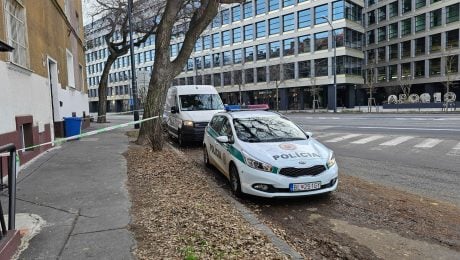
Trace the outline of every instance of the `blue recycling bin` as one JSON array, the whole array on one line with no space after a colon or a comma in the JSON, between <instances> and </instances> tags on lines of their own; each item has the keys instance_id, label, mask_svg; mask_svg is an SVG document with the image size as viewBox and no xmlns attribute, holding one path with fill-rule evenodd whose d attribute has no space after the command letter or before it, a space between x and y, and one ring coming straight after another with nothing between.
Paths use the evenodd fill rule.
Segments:
<instances>
[{"instance_id":1,"label":"blue recycling bin","mask_svg":"<svg viewBox=\"0 0 460 260\"><path fill-rule=\"evenodd\" d=\"M81 117L64 117L64 123L65 137L69 137L73 136L78 135L81 133L81 129L82 119Z\"/></svg>"}]
</instances>

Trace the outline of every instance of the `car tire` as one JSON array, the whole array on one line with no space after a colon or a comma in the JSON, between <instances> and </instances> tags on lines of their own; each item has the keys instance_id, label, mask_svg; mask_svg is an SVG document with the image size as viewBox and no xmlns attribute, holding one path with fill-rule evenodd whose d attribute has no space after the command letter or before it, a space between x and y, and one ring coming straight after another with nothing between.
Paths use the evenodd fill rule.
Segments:
<instances>
[{"instance_id":1,"label":"car tire","mask_svg":"<svg viewBox=\"0 0 460 260\"><path fill-rule=\"evenodd\" d=\"M203 148L203 159L206 167L211 167L211 164L210 163L208 154L206 145L204 145Z\"/></svg>"},{"instance_id":2,"label":"car tire","mask_svg":"<svg viewBox=\"0 0 460 260\"><path fill-rule=\"evenodd\" d=\"M233 194L237 197L241 198L243 195L242 191L241 190L241 184L238 171L235 165L234 164L230 164L229 174L230 180L230 186Z\"/></svg>"},{"instance_id":3,"label":"car tire","mask_svg":"<svg viewBox=\"0 0 460 260\"><path fill-rule=\"evenodd\" d=\"M179 146L182 147L185 145L185 142L184 142L182 134L180 130L179 129L177 136L177 141Z\"/></svg>"}]
</instances>

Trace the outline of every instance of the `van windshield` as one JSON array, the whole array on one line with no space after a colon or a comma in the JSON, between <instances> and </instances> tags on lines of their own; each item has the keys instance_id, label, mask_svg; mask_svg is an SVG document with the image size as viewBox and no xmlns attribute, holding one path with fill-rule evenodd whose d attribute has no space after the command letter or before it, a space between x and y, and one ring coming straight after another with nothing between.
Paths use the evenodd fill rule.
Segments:
<instances>
[{"instance_id":1,"label":"van windshield","mask_svg":"<svg viewBox=\"0 0 460 260\"><path fill-rule=\"evenodd\" d=\"M179 96L181 108L182 111L189 111L210 110L223 110L224 108L223 104L218 94L194 94L192 95L181 95Z\"/></svg>"}]
</instances>

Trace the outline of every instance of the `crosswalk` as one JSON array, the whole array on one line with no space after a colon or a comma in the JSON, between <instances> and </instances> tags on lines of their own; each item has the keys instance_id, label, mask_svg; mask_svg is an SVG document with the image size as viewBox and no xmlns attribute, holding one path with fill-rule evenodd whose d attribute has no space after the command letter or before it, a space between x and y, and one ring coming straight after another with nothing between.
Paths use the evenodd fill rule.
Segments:
<instances>
[{"instance_id":1,"label":"crosswalk","mask_svg":"<svg viewBox=\"0 0 460 260\"><path fill-rule=\"evenodd\" d=\"M374 148L377 147L395 147L400 146L421 151L426 150L435 149L442 146L443 150L448 149L447 155L456 156L460 156L460 141L434 138L425 138L414 136L399 136L393 135L371 134L343 133L321 133L314 136L318 140L326 144L330 143L336 145L344 144L357 145L368 145Z\"/></svg>"}]
</instances>

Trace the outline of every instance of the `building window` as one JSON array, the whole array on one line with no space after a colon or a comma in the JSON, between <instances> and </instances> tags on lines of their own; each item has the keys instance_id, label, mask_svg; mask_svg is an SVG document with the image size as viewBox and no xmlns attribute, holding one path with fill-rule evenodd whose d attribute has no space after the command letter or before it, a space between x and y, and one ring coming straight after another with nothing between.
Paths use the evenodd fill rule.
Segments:
<instances>
[{"instance_id":1,"label":"building window","mask_svg":"<svg viewBox=\"0 0 460 260\"><path fill-rule=\"evenodd\" d=\"M205 56L204 57L204 66L205 70L207 68L211 68L211 55L207 55Z\"/></svg>"},{"instance_id":2,"label":"building window","mask_svg":"<svg viewBox=\"0 0 460 260\"><path fill-rule=\"evenodd\" d=\"M293 63L286 63L288 64L283 64L283 78L284 80L295 79L295 64Z\"/></svg>"},{"instance_id":3,"label":"building window","mask_svg":"<svg viewBox=\"0 0 460 260\"><path fill-rule=\"evenodd\" d=\"M238 64L242 63L242 50L240 49L235 49L237 50L233 50L233 62L234 64Z\"/></svg>"},{"instance_id":4,"label":"building window","mask_svg":"<svg viewBox=\"0 0 460 260\"><path fill-rule=\"evenodd\" d=\"M210 80L212 79L210 74L206 74L205 76L204 74L204 81L206 85L212 85L212 81Z\"/></svg>"},{"instance_id":5,"label":"building window","mask_svg":"<svg viewBox=\"0 0 460 260\"><path fill-rule=\"evenodd\" d=\"M220 53L216 53L212 55L213 57L213 67L219 67L221 66L220 57Z\"/></svg>"},{"instance_id":6,"label":"building window","mask_svg":"<svg viewBox=\"0 0 460 260\"><path fill-rule=\"evenodd\" d=\"M360 50L361 51L362 50L363 42L363 34L357 31L347 28L345 28L345 46L348 47Z\"/></svg>"},{"instance_id":7,"label":"building window","mask_svg":"<svg viewBox=\"0 0 460 260\"><path fill-rule=\"evenodd\" d=\"M266 34L266 30L265 21L260 21L262 22L257 22L256 25L256 38L266 37L265 36Z\"/></svg>"},{"instance_id":8,"label":"building window","mask_svg":"<svg viewBox=\"0 0 460 260\"><path fill-rule=\"evenodd\" d=\"M389 71L389 80L392 81L396 80L398 79L397 66L398 65L391 65L388 67Z\"/></svg>"},{"instance_id":9,"label":"building window","mask_svg":"<svg viewBox=\"0 0 460 260\"><path fill-rule=\"evenodd\" d=\"M211 26L212 28L216 28L221 26L221 17L220 13L218 13L213 20Z\"/></svg>"},{"instance_id":10,"label":"building window","mask_svg":"<svg viewBox=\"0 0 460 260\"><path fill-rule=\"evenodd\" d=\"M220 46L220 34L218 33L216 33L212 35L212 42L213 48L221 47Z\"/></svg>"},{"instance_id":11,"label":"building window","mask_svg":"<svg viewBox=\"0 0 460 260\"><path fill-rule=\"evenodd\" d=\"M237 43L241 42L241 28L237 27L239 28L236 28L232 30L233 34L233 43Z\"/></svg>"},{"instance_id":12,"label":"building window","mask_svg":"<svg viewBox=\"0 0 460 260\"><path fill-rule=\"evenodd\" d=\"M225 25L230 23L230 10L228 9L226 9L222 11L222 24Z\"/></svg>"},{"instance_id":13,"label":"building window","mask_svg":"<svg viewBox=\"0 0 460 260\"><path fill-rule=\"evenodd\" d=\"M387 78L386 73L386 67L378 67L377 70L377 81L380 82L385 82Z\"/></svg>"},{"instance_id":14,"label":"building window","mask_svg":"<svg viewBox=\"0 0 460 260\"><path fill-rule=\"evenodd\" d=\"M393 44L388 46L389 54L389 58L390 60L394 60L398 59L398 44Z\"/></svg>"},{"instance_id":15,"label":"building window","mask_svg":"<svg viewBox=\"0 0 460 260\"><path fill-rule=\"evenodd\" d=\"M457 4L451 5L446 7L446 23L449 23L459 21L459 8L460 4L458 2Z\"/></svg>"},{"instance_id":16,"label":"building window","mask_svg":"<svg viewBox=\"0 0 460 260\"><path fill-rule=\"evenodd\" d=\"M289 38L291 39L287 39L283 40L283 56L286 56L293 55L295 51L294 40L293 38Z\"/></svg>"},{"instance_id":17,"label":"building window","mask_svg":"<svg viewBox=\"0 0 460 260\"><path fill-rule=\"evenodd\" d=\"M455 56L447 56L445 61L446 63L445 67L446 71L446 75L448 75L451 73L458 73L458 55L453 55Z\"/></svg>"},{"instance_id":18,"label":"building window","mask_svg":"<svg viewBox=\"0 0 460 260\"><path fill-rule=\"evenodd\" d=\"M278 10L279 8L279 0L269 0L269 11L271 11Z\"/></svg>"},{"instance_id":19,"label":"building window","mask_svg":"<svg viewBox=\"0 0 460 260\"><path fill-rule=\"evenodd\" d=\"M68 50L66 50L67 71L68 86L74 88L75 88L75 78L74 63L74 59L72 53Z\"/></svg>"},{"instance_id":20,"label":"building window","mask_svg":"<svg viewBox=\"0 0 460 260\"><path fill-rule=\"evenodd\" d=\"M442 9L436 9L438 10L431 11L430 14L430 28L436 27L441 25L442 23Z\"/></svg>"},{"instance_id":21,"label":"building window","mask_svg":"<svg viewBox=\"0 0 460 260\"><path fill-rule=\"evenodd\" d=\"M232 71L233 73L233 84L240 86L243 82L243 77L242 79L243 73L241 70L234 70Z\"/></svg>"},{"instance_id":22,"label":"building window","mask_svg":"<svg viewBox=\"0 0 460 260\"><path fill-rule=\"evenodd\" d=\"M220 87L221 85L221 75L220 73L216 73L213 75L214 83L213 85L216 87Z\"/></svg>"},{"instance_id":23,"label":"building window","mask_svg":"<svg viewBox=\"0 0 460 260\"><path fill-rule=\"evenodd\" d=\"M195 68L198 69L202 69L202 64L201 57L196 57L195 60Z\"/></svg>"},{"instance_id":24,"label":"building window","mask_svg":"<svg viewBox=\"0 0 460 260\"><path fill-rule=\"evenodd\" d=\"M433 76L440 75L441 71L441 59L439 58L435 58L437 59L430 59L429 62L429 66L430 76Z\"/></svg>"},{"instance_id":25,"label":"building window","mask_svg":"<svg viewBox=\"0 0 460 260\"><path fill-rule=\"evenodd\" d=\"M436 52L441 50L441 34L430 35L430 52Z\"/></svg>"},{"instance_id":26,"label":"building window","mask_svg":"<svg viewBox=\"0 0 460 260\"><path fill-rule=\"evenodd\" d=\"M308 53L311 51L310 44L311 40L311 36L309 35L306 35L298 37L298 53Z\"/></svg>"},{"instance_id":27,"label":"building window","mask_svg":"<svg viewBox=\"0 0 460 260\"><path fill-rule=\"evenodd\" d=\"M267 78L266 67L258 67L257 69L256 67L257 77L257 83L262 83L267 81Z\"/></svg>"},{"instance_id":28,"label":"building window","mask_svg":"<svg viewBox=\"0 0 460 260\"><path fill-rule=\"evenodd\" d=\"M257 15L265 13L265 0L255 0L255 4L256 8L255 7L256 15Z\"/></svg>"},{"instance_id":29,"label":"building window","mask_svg":"<svg viewBox=\"0 0 460 260\"><path fill-rule=\"evenodd\" d=\"M6 33L7 41L14 49L9 55L9 60L14 63L21 66L27 68L29 67L28 50L27 36L28 34L26 26L26 10L22 4L15 0L5 0L5 10Z\"/></svg>"},{"instance_id":30,"label":"building window","mask_svg":"<svg viewBox=\"0 0 460 260\"><path fill-rule=\"evenodd\" d=\"M459 31L460 30L457 29L453 30L446 32L446 49L458 48L459 46Z\"/></svg>"},{"instance_id":31,"label":"building window","mask_svg":"<svg viewBox=\"0 0 460 260\"><path fill-rule=\"evenodd\" d=\"M269 20L269 34L271 35L280 33L280 21L279 17L276 17Z\"/></svg>"},{"instance_id":32,"label":"building window","mask_svg":"<svg viewBox=\"0 0 460 260\"><path fill-rule=\"evenodd\" d=\"M231 55L232 56L230 51L227 51L222 53L223 57L223 63L224 67L226 65L231 65L232 63L232 59Z\"/></svg>"},{"instance_id":33,"label":"building window","mask_svg":"<svg viewBox=\"0 0 460 260\"><path fill-rule=\"evenodd\" d=\"M252 24L244 26L244 39L245 41L250 40L254 39L253 38L253 25Z\"/></svg>"},{"instance_id":34,"label":"building window","mask_svg":"<svg viewBox=\"0 0 460 260\"><path fill-rule=\"evenodd\" d=\"M332 35L335 39L335 43L336 47L343 47L344 45L344 29L342 28L338 29L336 29L333 31L333 35Z\"/></svg>"},{"instance_id":35,"label":"building window","mask_svg":"<svg viewBox=\"0 0 460 260\"><path fill-rule=\"evenodd\" d=\"M377 49L378 62L381 62L382 63L386 61L386 50L385 52L386 48L385 47L381 47Z\"/></svg>"},{"instance_id":36,"label":"building window","mask_svg":"<svg viewBox=\"0 0 460 260\"><path fill-rule=\"evenodd\" d=\"M283 32L291 31L294 30L294 14L292 13L283 16Z\"/></svg>"},{"instance_id":37,"label":"building window","mask_svg":"<svg viewBox=\"0 0 460 260\"><path fill-rule=\"evenodd\" d=\"M362 7L358 5L348 1L345 1L345 18L349 20L357 22L361 24L362 20Z\"/></svg>"},{"instance_id":38,"label":"building window","mask_svg":"<svg viewBox=\"0 0 460 260\"><path fill-rule=\"evenodd\" d=\"M245 55L245 62L255 61L254 60L254 47L252 46L250 47L248 47L244 49Z\"/></svg>"},{"instance_id":39,"label":"building window","mask_svg":"<svg viewBox=\"0 0 460 260\"><path fill-rule=\"evenodd\" d=\"M304 9L306 10L299 11L298 14L298 28L304 28L310 26L311 26L311 16L310 9Z\"/></svg>"},{"instance_id":40,"label":"building window","mask_svg":"<svg viewBox=\"0 0 460 260\"><path fill-rule=\"evenodd\" d=\"M368 12L367 17L368 15L368 25L371 25L375 23L376 22L375 11L375 10Z\"/></svg>"},{"instance_id":41,"label":"building window","mask_svg":"<svg viewBox=\"0 0 460 260\"><path fill-rule=\"evenodd\" d=\"M401 77L402 79L407 78L411 78L411 64L409 63L405 63L401 64Z\"/></svg>"},{"instance_id":42,"label":"building window","mask_svg":"<svg viewBox=\"0 0 460 260\"><path fill-rule=\"evenodd\" d=\"M327 50L328 48L328 32L321 32L315 34L315 51L323 50Z\"/></svg>"},{"instance_id":43,"label":"building window","mask_svg":"<svg viewBox=\"0 0 460 260\"><path fill-rule=\"evenodd\" d=\"M426 4L426 0L415 0L415 8L417 9L425 6Z\"/></svg>"},{"instance_id":44,"label":"building window","mask_svg":"<svg viewBox=\"0 0 460 260\"><path fill-rule=\"evenodd\" d=\"M207 35L203 37L203 46L204 50L210 49L211 47L211 36L209 35Z\"/></svg>"},{"instance_id":45,"label":"building window","mask_svg":"<svg viewBox=\"0 0 460 260\"><path fill-rule=\"evenodd\" d=\"M269 72L268 70L269 76L269 80L272 81L279 81L281 79L280 74L280 64L276 65L269 66Z\"/></svg>"},{"instance_id":46,"label":"building window","mask_svg":"<svg viewBox=\"0 0 460 260\"><path fill-rule=\"evenodd\" d=\"M409 19L402 20L401 23L401 36L403 36L407 35L411 33L411 18L407 18Z\"/></svg>"},{"instance_id":47,"label":"building window","mask_svg":"<svg viewBox=\"0 0 460 260\"><path fill-rule=\"evenodd\" d=\"M375 35L374 30L370 30L372 31L368 31L367 34L367 44L369 45L375 43Z\"/></svg>"},{"instance_id":48,"label":"building window","mask_svg":"<svg viewBox=\"0 0 460 260\"><path fill-rule=\"evenodd\" d=\"M315 24L319 24L326 23L327 21L324 17L328 18L328 5L326 4L324 5L316 6L314 10L315 10Z\"/></svg>"},{"instance_id":49,"label":"building window","mask_svg":"<svg viewBox=\"0 0 460 260\"><path fill-rule=\"evenodd\" d=\"M398 1L396 1L389 4L389 17L391 18L397 16L398 16Z\"/></svg>"},{"instance_id":50,"label":"building window","mask_svg":"<svg viewBox=\"0 0 460 260\"><path fill-rule=\"evenodd\" d=\"M252 17L252 1L251 1L244 3L243 8L243 18L245 19L251 17Z\"/></svg>"},{"instance_id":51,"label":"building window","mask_svg":"<svg viewBox=\"0 0 460 260\"><path fill-rule=\"evenodd\" d=\"M420 60L422 61L417 61L413 64L415 64L415 77L425 77L425 60Z\"/></svg>"},{"instance_id":52,"label":"building window","mask_svg":"<svg viewBox=\"0 0 460 260\"><path fill-rule=\"evenodd\" d=\"M231 76L231 72L224 72L223 75L224 80L223 82L224 84L222 85L226 86L231 85L231 81L232 77Z\"/></svg>"},{"instance_id":53,"label":"building window","mask_svg":"<svg viewBox=\"0 0 460 260\"><path fill-rule=\"evenodd\" d=\"M315 64L314 62L315 77L326 76L328 76L328 60L327 58L321 58L323 59L318 59L314 60Z\"/></svg>"},{"instance_id":54,"label":"building window","mask_svg":"<svg viewBox=\"0 0 460 260\"><path fill-rule=\"evenodd\" d=\"M393 39L398 37L398 25L397 23L393 23L388 26L388 37L389 39Z\"/></svg>"},{"instance_id":55,"label":"building window","mask_svg":"<svg viewBox=\"0 0 460 260\"><path fill-rule=\"evenodd\" d=\"M283 7L291 6L294 5L294 0L282 0L283 2Z\"/></svg>"},{"instance_id":56,"label":"building window","mask_svg":"<svg viewBox=\"0 0 460 260\"><path fill-rule=\"evenodd\" d=\"M298 64L298 72L299 78L306 78L311 76L311 64L310 60L306 61L299 61Z\"/></svg>"},{"instance_id":57,"label":"building window","mask_svg":"<svg viewBox=\"0 0 460 260\"><path fill-rule=\"evenodd\" d=\"M343 0L339 1L333 2L333 20L339 20L344 18L344 1Z\"/></svg>"},{"instance_id":58,"label":"building window","mask_svg":"<svg viewBox=\"0 0 460 260\"><path fill-rule=\"evenodd\" d=\"M233 22L240 21L241 19L241 9L240 5L238 5L232 8L232 20Z\"/></svg>"},{"instance_id":59,"label":"building window","mask_svg":"<svg viewBox=\"0 0 460 260\"><path fill-rule=\"evenodd\" d=\"M270 43L269 44L269 57L272 58L276 58L280 57L280 42L278 41Z\"/></svg>"},{"instance_id":60,"label":"building window","mask_svg":"<svg viewBox=\"0 0 460 260\"><path fill-rule=\"evenodd\" d=\"M412 0L402 0L402 12L403 14L411 11L412 5Z\"/></svg>"},{"instance_id":61,"label":"building window","mask_svg":"<svg viewBox=\"0 0 460 260\"><path fill-rule=\"evenodd\" d=\"M425 37L421 37L423 38L418 38L414 40L415 42L415 54L416 56L420 55L424 55L425 53L426 46L425 41Z\"/></svg>"},{"instance_id":62,"label":"building window","mask_svg":"<svg viewBox=\"0 0 460 260\"><path fill-rule=\"evenodd\" d=\"M375 4L375 0L367 0L367 2L368 6L367 4L368 7L374 5Z\"/></svg>"},{"instance_id":63,"label":"building window","mask_svg":"<svg viewBox=\"0 0 460 260\"><path fill-rule=\"evenodd\" d=\"M411 41L406 41L401 43L401 58L407 58L411 56Z\"/></svg>"},{"instance_id":64,"label":"building window","mask_svg":"<svg viewBox=\"0 0 460 260\"><path fill-rule=\"evenodd\" d=\"M379 22L385 20L386 18L386 6L382 6L384 7L380 7L378 10L378 20Z\"/></svg>"},{"instance_id":65,"label":"building window","mask_svg":"<svg viewBox=\"0 0 460 260\"><path fill-rule=\"evenodd\" d=\"M424 14L422 14L415 17L415 32L424 31L426 27L426 15Z\"/></svg>"},{"instance_id":66,"label":"building window","mask_svg":"<svg viewBox=\"0 0 460 260\"><path fill-rule=\"evenodd\" d=\"M202 38L198 38L195 44L195 52L203 51L202 50Z\"/></svg>"},{"instance_id":67,"label":"building window","mask_svg":"<svg viewBox=\"0 0 460 260\"><path fill-rule=\"evenodd\" d=\"M256 48L257 56L257 60L266 60L266 45L264 44L259 44L261 45L257 45Z\"/></svg>"},{"instance_id":68,"label":"building window","mask_svg":"<svg viewBox=\"0 0 460 260\"><path fill-rule=\"evenodd\" d=\"M228 31L223 31L222 34L222 46L229 45L230 45L231 41L230 34L230 30L226 30Z\"/></svg>"},{"instance_id":69,"label":"building window","mask_svg":"<svg viewBox=\"0 0 460 260\"><path fill-rule=\"evenodd\" d=\"M378 42L381 42L386 40L386 27L382 27L378 28Z\"/></svg>"},{"instance_id":70,"label":"building window","mask_svg":"<svg viewBox=\"0 0 460 260\"><path fill-rule=\"evenodd\" d=\"M248 69L246 69L245 72L245 81L246 85L248 83L254 83L254 69L252 68Z\"/></svg>"}]
</instances>

